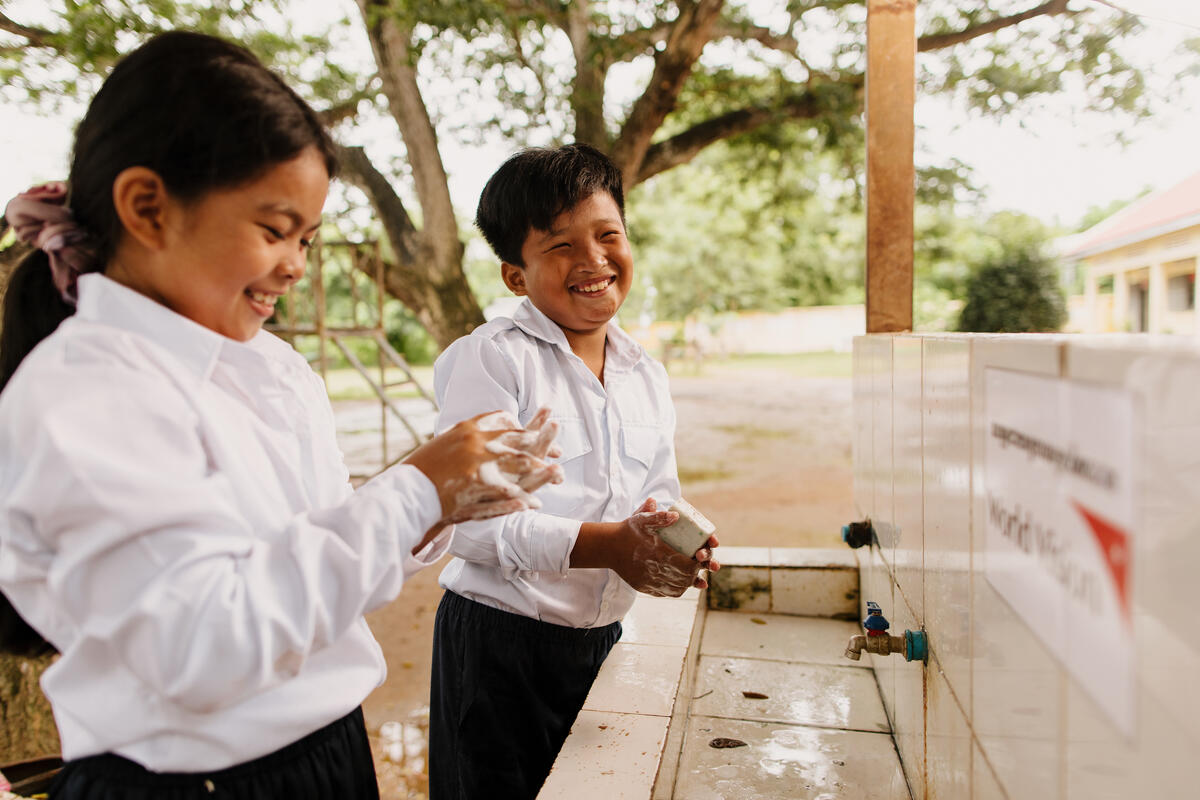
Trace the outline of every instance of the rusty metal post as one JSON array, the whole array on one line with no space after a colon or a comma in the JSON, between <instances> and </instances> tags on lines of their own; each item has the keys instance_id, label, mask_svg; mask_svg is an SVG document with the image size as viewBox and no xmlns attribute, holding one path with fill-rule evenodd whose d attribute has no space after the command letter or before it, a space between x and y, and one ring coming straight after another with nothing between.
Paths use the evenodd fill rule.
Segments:
<instances>
[{"instance_id":1,"label":"rusty metal post","mask_svg":"<svg viewBox=\"0 0 1200 800\"><path fill-rule=\"evenodd\" d=\"M913 261L915 172L913 164L916 36L915 31L915 0L868 0L866 105L867 155L867 186L866 329L868 333L912 330L913 318Z\"/></svg>"}]
</instances>

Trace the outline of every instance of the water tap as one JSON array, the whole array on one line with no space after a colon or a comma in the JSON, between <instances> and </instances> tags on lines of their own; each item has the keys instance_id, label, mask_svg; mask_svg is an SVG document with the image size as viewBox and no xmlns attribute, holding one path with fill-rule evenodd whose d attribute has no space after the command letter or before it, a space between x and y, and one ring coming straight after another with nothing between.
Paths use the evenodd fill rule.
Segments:
<instances>
[{"instance_id":1,"label":"water tap","mask_svg":"<svg viewBox=\"0 0 1200 800\"><path fill-rule=\"evenodd\" d=\"M925 632L906 630L903 636L892 636L887 633L890 624L883 615L880 606L872 601L867 601L867 616L862 622L866 634L851 636L845 652L846 657L853 660L860 660L863 650L884 656L894 653L904 653L906 661L925 660L927 656L927 645Z\"/></svg>"},{"instance_id":2,"label":"water tap","mask_svg":"<svg viewBox=\"0 0 1200 800\"><path fill-rule=\"evenodd\" d=\"M869 518L859 522L852 522L842 527L842 540L852 548L856 549L866 545L870 545L876 536Z\"/></svg>"}]
</instances>

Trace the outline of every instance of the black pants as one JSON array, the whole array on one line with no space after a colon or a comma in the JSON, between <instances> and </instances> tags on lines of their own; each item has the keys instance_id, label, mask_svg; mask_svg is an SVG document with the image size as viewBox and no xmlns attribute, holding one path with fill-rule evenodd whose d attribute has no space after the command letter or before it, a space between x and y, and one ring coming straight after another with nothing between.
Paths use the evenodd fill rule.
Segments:
<instances>
[{"instance_id":1,"label":"black pants","mask_svg":"<svg viewBox=\"0 0 1200 800\"><path fill-rule=\"evenodd\" d=\"M435 623L430 711L430 800L532 800L538 793L604 659L621 634L620 622L594 629L562 627L494 609L446 591L439 606Z\"/></svg>"},{"instance_id":2,"label":"black pants","mask_svg":"<svg viewBox=\"0 0 1200 800\"><path fill-rule=\"evenodd\" d=\"M271 754L222 770L204 773L156 773L118 755L104 754L67 762L48 792L51 800L272 800L324 800L331 798L378 800L379 796L372 757L360 707L347 716Z\"/></svg>"}]
</instances>

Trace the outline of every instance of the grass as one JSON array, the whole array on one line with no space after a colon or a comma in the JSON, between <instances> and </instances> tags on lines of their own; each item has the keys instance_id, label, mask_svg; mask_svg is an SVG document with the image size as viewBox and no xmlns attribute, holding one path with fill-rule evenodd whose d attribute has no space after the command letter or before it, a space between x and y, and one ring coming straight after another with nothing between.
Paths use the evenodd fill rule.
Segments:
<instances>
[{"instance_id":1,"label":"grass","mask_svg":"<svg viewBox=\"0 0 1200 800\"><path fill-rule=\"evenodd\" d=\"M771 439L780 436L782 432L777 430L749 424L713 425L716 430L740 437L746 444L758 439Z\"/></svg>"},{"instance_id":2,"label":"grass","mask_svg":"<svg viewBox=\"0 0 1200 800\"><path fill-rule=\"evenodd\" d=\"M679 479L682 484L689 484L723 480L727 478L732 474L729 471L718 468L690 468L682 465L678 467L678 475Z\"/></svg>"},{"instance_id":3,"label":"grass","mask_svg":"<svg viewBox=\"0 0 1200 800\"><path fill-rule=\"evenodd\" d=\"M672 364L672 372L717 376L747 371L758 371L762 370L777 371L800 377L823 378L848 378L852 376L852 354L848 352L823 351L810 353L786 354L751 354L723 357L706 358L699 366L698 372L684 368L684 363Z\"/></svg>"}]
</instances>

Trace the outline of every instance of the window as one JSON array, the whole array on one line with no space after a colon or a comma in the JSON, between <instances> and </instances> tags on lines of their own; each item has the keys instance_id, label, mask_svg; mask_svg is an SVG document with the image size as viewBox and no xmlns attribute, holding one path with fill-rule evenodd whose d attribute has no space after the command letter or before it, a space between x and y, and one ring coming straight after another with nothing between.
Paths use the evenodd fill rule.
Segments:
<instances>
[{"instance_id":1,"label":"window","mask_svg":"<svg viewBox=\"0 0 1200 800\"><path fill-rule=\"evenodd\" d=\"M1181 312L1194 310L1195 296L1195 272L1189 274L1179 275L1169 278L1167 284L1167 307L1169 312Z\"/></svg>"}]
</instances>

